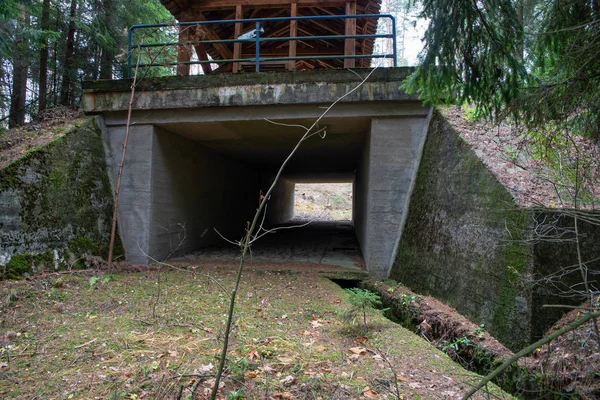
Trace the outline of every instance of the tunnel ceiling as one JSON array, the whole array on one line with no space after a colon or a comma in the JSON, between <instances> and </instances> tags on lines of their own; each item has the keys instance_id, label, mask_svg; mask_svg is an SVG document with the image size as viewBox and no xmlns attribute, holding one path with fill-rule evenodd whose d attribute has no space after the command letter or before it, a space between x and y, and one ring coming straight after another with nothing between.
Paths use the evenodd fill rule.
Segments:
<instances>
[{"instance_id":1,"label":"tunnel ceiling","mask_svg":"<svg viewBox=\"0 0 600 400\"><path fill-rule=\"evenodd\" d=\"M264 120L244 121L157 124L159 127L197 142L218 153L237 160L271 170L278 168L304 133L303 128L276 125ZM316 171L352 171L356 168L370 125L370 118L360 117L323 119L319 125L320 128L326 127L326 138L322 139L315 135L303 143L299 151L287 166L286 173L304 173ZM310 126L315 119L288 119L274 121L284 124Z\"/></svg>"}]
</instances>

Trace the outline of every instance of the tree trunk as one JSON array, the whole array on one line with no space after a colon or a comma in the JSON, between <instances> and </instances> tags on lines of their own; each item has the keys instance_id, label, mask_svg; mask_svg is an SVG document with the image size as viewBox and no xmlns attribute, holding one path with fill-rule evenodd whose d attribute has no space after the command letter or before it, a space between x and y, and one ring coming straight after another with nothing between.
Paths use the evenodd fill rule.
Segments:
<instances>
[{"instance_id":1,"label":"tree trunk","mask_svg":"<svg viewBox=\"0 0 600 400\"><path fill-rule=\"evenodd\" d=\"M57 105L58 103L59 82L58 78L59 74L58 67L58 42L56 39L53 43L53 51L52 82L52 105ZM55 31L58 32L60 31L60 18L61 16L60 11L60 7L56 7L56 15L55 20L56 22Z\"/></svg>"},{"instance_id":2,"label":"tree trunk","mask_svg":"<svg viewBox=\"0 0 600 400\"><path fill-rule=\"evenodd\" d=\"M15 51L13 61L13 76L11 102L9 121L9 127L15 127L24 124L26 112L25 112L27 84L28 66L25 53L26 44L22 35L22 29L26 26L28 17L25 12L25 8L21 3L20 7L16 33L15 38Z\"/></svg>"},{"instance_id":3,"label":"tree trunk","mask_svg":"<svg viewBox=\"0 0 600 400\"><path fill-rule=\"evenodd\" d=\"M67 106L72 105L72 99L71 97L73 76L75 75L74 66L74 45L76 29L76 25L75 21L77 8L77 0L71 0L69 20L69 27L67 37L64 61L64 70L63 74L60 98L60 104Z\"/></svg>"},{"instance_id":4,"label":"tree trunk","mask_svg":"<svg viewBox=\"0 0 600 400\"><path fill-rule=\"evenodd\" d=\"M2 114L0 118L0 129L4 128L6 125L6 106L4 94L5 81L4 79L5 75L4 68L4 60L0 60L0 109Z\"/></svg>"},{"instance_id":5,"label":"tree trunk","mask_svg":"<svg viewBox=\"0 0 600 400\"><path fill-rule=\"evenodd\" d=\"M49 55L48 42L44 32L42 32L43 38L41 42L40 51L39 92L39 112L45 110L47 105L47 89L48 67L48 59ZM41 22L41 27L42 31L49 31L50 0L43 0L43 4Z\"/></svg>"},{"instance_id":6,"label":"tree trunk","mask_svg":"<svg viewBox=\"0 0 600 400\"><path fill-rule=\"evenodd\" d=\"M100 79L112 79L113 70L112 69L115 50L114 43L107 43L105 40L104 46L102 46L101 60L100 65ZM108 35L112 39L114 39L114 7L113 0L104 0L104 17Z\"/></svg>"}]
</instances>

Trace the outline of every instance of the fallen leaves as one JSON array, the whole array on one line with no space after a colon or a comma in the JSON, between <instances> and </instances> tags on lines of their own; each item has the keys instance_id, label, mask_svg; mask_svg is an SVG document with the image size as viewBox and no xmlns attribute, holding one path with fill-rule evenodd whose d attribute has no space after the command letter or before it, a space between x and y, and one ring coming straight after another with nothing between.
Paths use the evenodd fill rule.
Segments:
<instances>
[{"instance_id":1,"label":"fallen leaves","mask_svg":"<svg viewBox=\"0 0 600 400\"><path fill-rule=\"evenodd\" d=\"M295 397L293 394L287 391L284 392L278 393L277 393L270 397L272 398L269 399L278 400L283 399L285 400L290 399L294 399Z\"/></svg>"},{"instance_id":2,"label":"fallen leaves","mask_svg":"<svg viewBox=\"0 0 600 400\"><path fill-rule=\"evenodd\" d=\"M314 329L324 326L321 324L321 320L315 319L316 320L312 320L311 323L310 322L312 328Z\"/></svg>"},{"instance_id":3,"label":"fallen leaves","mask_svg":"<svg viewBox=\"0 0 600 400\"><path fill-rule=\"evenodd\" d=\"M363 388L363 395L365 398L369 398L374 399L379 397L379 393L372 389L368 386L367 386Z\"/></svg>"},{"instance_id":4,"label":"fallen leaves","mask_svg":"<svg viewBox=\"0 0 600 400\"><path fill-rule=\"evenodd\" d=\"M286 377L280 380L280 383L285 386L289 386L296 382L297 380L297 378L291 375L287 375Z\"/></svg>"},{"instance_id":5,"label":"fallen leaves","mask_svg":"<svg viewBox=\"0 0 600 400\"><path fill-rule=\"evenodd\" d=\"M197 367L194 371L194 373L199 375L207 373L211 371L214 367L215 366L211 363L207 364L200 365L198 368Z\"/></svg>"},{"instance_id":6,"label":"fallen leaves","mask_svg":"<svg viewBox=\"0 0 600 400\"><path fill-rule=\"evenodd\" d=\"M363 355L367 353L367 351L365 348L361 347L354 347L347 349L354 354L361 355Z\"/></svg>"}]
</instances>

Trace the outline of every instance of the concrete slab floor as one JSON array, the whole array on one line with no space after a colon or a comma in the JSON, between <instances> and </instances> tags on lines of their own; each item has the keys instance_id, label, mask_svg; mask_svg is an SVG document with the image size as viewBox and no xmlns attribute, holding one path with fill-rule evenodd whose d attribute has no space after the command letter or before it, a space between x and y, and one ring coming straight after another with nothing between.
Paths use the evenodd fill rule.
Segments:
<instances>
[{"instance_id":1,"label":"concrete slab floor","mask_svg":"<svg viewBox=\"0 0 600 400\"><path fill-rule=\"evenodd\" d=\"M313 221L303 227L287 229L292 226L304 224L308 221L294 220L279 226L286 228L266 235L257 241L252 248L252 253L248 260L248 264L259 267L261 262L272 263L313 265L327 267L335 267L351 271L365 271L365 264L352 225L350 221ZM209 247L188 254L171 261L179 263L228 262L239 260L240 255L239 248L225 242L223 245Z\"/></svg>"}]
</instances>

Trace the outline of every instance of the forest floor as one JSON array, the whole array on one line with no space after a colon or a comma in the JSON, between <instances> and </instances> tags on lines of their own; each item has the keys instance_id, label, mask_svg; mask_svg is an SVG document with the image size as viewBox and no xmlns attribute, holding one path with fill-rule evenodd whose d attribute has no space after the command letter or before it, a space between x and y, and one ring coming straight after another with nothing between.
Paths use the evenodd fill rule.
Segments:
<instances>
[{"instance_id":1,"label":"forest floor","mask_svg":"<svg viewBox=\"0 0 600 400\"><path fill-rule=\"evenodd\" d=\"M452 126L469 145L480 159L511 194L517 204L526 207L573 208L572 195L567 188L575 185L574 176L579 176L580 208L598 208L600 204L600 141L570 133L563 136L555 134L549 135L545 132L529 132L522 126L516 126L510 123L493 123L472 117L473 109L455 106L439 107L439 109Z\"/></svg>"},{"instance_id":2,"label":"forest floor","mask_svg":"<svg viewBox=\"0 0 600 400\"><path fill-rule=\"evenodd\" d=\"M0 131L0 168L4 168L11 163L27 154L31 150L45 145L61 136L65 132L69 131L78 121L83 114L82 113L66 107L57 107L43 112L36 121L22 126L4 131Z\"/></svg>"},{"instance_id":3,"label":"forest floor","mask_svg":"<svg viewBox=\"0 0 600 400\"><path fill-rule=\"evenodd\" d=\"M234 268L212 267L190 267L190 272L152 269L109 275L94 275L93 271L68 274L51 274L19 281L0 281L2 341L0 394L3 399L31 398L96 399L177 399L206 398L214 378L227 308L228 296L234 277ZM341 316L349 307L347 293L336 284L314 272L288 265L281 269L251 269L246 272L241 286L227 368L220 399L347 399L351 398L458 399L480 378L463 368L422 338L385 318L376 310L368 310L367 327L347 322ZM493 385L489 388L498 399L509 397Z\"/></svg>"},{"instance_id":4,"label":"forest floor","mask_svg":"<svg viewBox=\"0 0 600 400\"><path fill-rule=\"evenodd\" d=\"M295 186L295 208L294 206L295 219L302 220L324 220L328 221L339 220L352 220L352 183L325 183L309 184L297 183Z\"/></svg>"}]
</instances>

